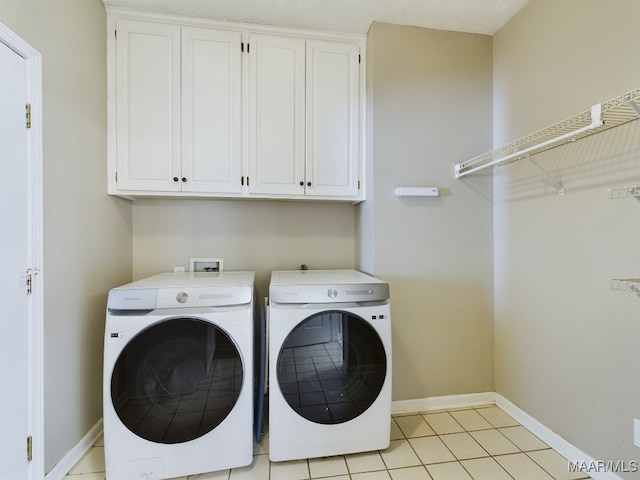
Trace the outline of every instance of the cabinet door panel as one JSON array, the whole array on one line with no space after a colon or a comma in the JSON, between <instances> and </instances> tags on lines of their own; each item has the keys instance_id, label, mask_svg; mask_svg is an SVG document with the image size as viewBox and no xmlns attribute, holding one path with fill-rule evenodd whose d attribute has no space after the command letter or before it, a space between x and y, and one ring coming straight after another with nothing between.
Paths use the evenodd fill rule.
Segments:
<instances>
[{"instance_id":1,"label":"cabinet door panel","mask_svg":"<svg viewBox=\"0 0 640 480\"><path fill-rule=\"evenodd\" d=\"M304 181L304 108L305 42L301 40L262 35L253 35L250 39L249 75L250 93L249 105L250 113L250 153L249 157L250 181L250 193L302 195L305 188L299 184Z\"/></svg>"},{"instance_id":2,"label":"cabinet door panel","mask_svg":"<svg viewBox=\"0 0 640 480\"><path fill-rule=\"evenodd\" d=\"M182 173L186 180L182 185L182 191L241 193L241 33L198 28L185 28L182 33Z\"/></svg>"},{"instance_id":3,"label":"cabinet door panel","mask_svg":"<svg viewBox=\"0 0 640 480\"><path fill-rule=\"evenodd\" d=\"M306 188L306 195L331 196L358 196L359 136L359 49L357 45L339 44L324 42L307 42L306 92L307 98L306 123L307 128L306 165L307 181L312 184Z\"/></svg>"},{"instance_id":4,"label":"cabinet door panel","mask_svg":"<svg viewBox=\"0 0 640 480\"><path fill-rule=\"evenodd\" d=\"M180 189L180 184L172 179L180 174L180 28L176 26L131 20L119 20L117 26L116 55L117 97L116 101L118 190L175 191Z\"/></svg>"}]
</instances>

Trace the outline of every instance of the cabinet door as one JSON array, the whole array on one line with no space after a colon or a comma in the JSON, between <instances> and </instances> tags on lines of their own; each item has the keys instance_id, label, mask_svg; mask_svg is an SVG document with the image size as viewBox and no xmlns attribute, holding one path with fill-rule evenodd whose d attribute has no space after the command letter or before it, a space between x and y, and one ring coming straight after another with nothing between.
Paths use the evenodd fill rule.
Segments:
<instances>
[{"instance_id":1,"label":"cabinet door","mask_svg":"<svg viewBox=\"0 0 640 480\"><path fill-rule=\"evenodd\" d=\"M305 79L305 40L263 35L251 35L249 43L249 188L250 193L300 195L304 193L304 163L304 152L305 132L304 125Z\"/></svg>"},{"instance_id":2,"label":"cabinet door","mask_svg":"<svg viewBox=\"0 0 640 480\"><path fill-rule=\"evenodd\" d=\"M124 19L119 19L117 25L116 54L116 88L117 184L118 190L163 191L180 191L180 182L173 180L180 177L180 26Z\"/></svg>"},{"instance_id":3,"label":"cabinet door","mask_svg":"<svg viewBox=\"0 0 640 480\"><path fill-rule=\"evenodd\" d=\"M306 194L317 196L358 196L358 182L360 149L359 92L359 47L355 45L315 41L309 41L307 45L306 88L306 124L307 132L306 155Z\"/></svg>"},{"instance_id":4,"label":"cabinet door","mask_svg":"<svg viewBox=\"0 0 640 480\"><path fill-rule=\"evenodd\" d=\"M182 28L182 190L192 192L241 193L241 33L200 28Z\"/></svg>"}]
</instances>

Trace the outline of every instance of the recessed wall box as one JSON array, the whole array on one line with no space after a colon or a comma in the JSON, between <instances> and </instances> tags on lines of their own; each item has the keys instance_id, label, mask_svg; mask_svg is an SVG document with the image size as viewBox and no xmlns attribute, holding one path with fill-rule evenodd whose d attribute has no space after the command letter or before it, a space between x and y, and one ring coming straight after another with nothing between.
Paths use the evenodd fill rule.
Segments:
<instances>
[{"instance_id":1,"label":"recessed wall box","mask_svg":"<svg viewBox=\"0 0 640 480\"><path fill-rule=\"evenodd\" d=\"M223 258L195 258L191 257L190 260L190 272L223 272Z\"/></svg>"}]
</instances>

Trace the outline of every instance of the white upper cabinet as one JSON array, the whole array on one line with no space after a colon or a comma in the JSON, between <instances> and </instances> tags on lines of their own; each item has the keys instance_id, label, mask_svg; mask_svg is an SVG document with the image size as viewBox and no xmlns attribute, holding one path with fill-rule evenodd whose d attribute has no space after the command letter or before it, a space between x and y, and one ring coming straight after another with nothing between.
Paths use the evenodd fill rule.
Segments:
<instances>
[{"instance_id":1,"label":"white upper cabinet","mask_svg":"<svg viewBox=\"0 0 640 480\"><path fill-rule=\"evenodd\" d=\"M359 164L360 159L359 74L359 49L356 45L321 42L307 42L306 51L306 126L307 130L305 187L307 194L321 196L358 196Z\"/></svg>"},{"instance_id":2,"label":"white upper cabinet","mask_svg":"<svg viewBox=\"0 0 640 480\"><path fill-rule=\"evenodd\" d=\"M182 33L182 192L218 192L241 193L241 50L241 33L200 28L183 27Z\"/></svg>"},{"instance_id":3,"label":"white upper cabinet","mask_svg":"<svg viewBox=\"0 0 640 480\"><path fill-rule=\"evenodd\" d=\"M360 36L294 31L279 28L182 18L108 8L109 139L108 144L109 193L132 198L139 196L177 196L304 199L358 201L364 200L364 133L364 67L360 62L364 48L364 38Z\"/></svg>"},{"instance_id":4,"label":"white upper cabinet","mask_svg":"<svg viewBox=\"0 0 640 480\"><path fill-rule=\"evenodd\" d=\"M116 51L117 155L117 187L118 191L229 193L241 193L241 33L126 19L120 19L117 23Z\"/></svg>"},{"instance_id":5,"label":"white upper cabinet","mask_svg":"<svg viewBox=\"0 0 640 480\"><path fill-rule=\"evenodd\" d=\"M267 194L304 195L305 161L305 40L275 36L251 35L249 42L249 170L250 183L249 188L250 193Z\"/></svg>"},{"instance_id":6,"label":"white upper cabinet","mask_svg":"<svg viewBox=\"0 0 640 480\"><path fill-rule=\"evenodd\" d=\"M119 190L158 191L180 191L180 182L172 180L181 176L180 101L180 27L171 25L134 20L119 20L116 47L116 90L117 186Z\"/></svg>"},{"instance_id":7,"label":"white upper cabinet","mask_svg":"<svg viewBox=\"0 0 640 480\"><path fill-rule=\"evenodd\" d=\"M359 136L359 85L359 49L358 45L254 34L249 38L250 51L249 55L250 155L250 193L326 197L357 197L360 153Z\"/></svg>"}]
</instances>

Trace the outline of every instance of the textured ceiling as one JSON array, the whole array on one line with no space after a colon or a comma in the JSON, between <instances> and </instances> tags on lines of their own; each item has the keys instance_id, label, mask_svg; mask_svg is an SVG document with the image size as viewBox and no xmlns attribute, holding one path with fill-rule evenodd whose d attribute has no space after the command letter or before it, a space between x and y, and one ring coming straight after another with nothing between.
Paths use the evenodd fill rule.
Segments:
<instances>
[{"instance_id":1,"label":"textured ceiling","mask_svg":"<svg viewBox=\"0 0 640 480\"><path fill-rule=\"evenodd\" d=\"M105 5L129 8L154 12L176 14L242 22L291 27L307 29L365 34L373 21L454 31L493 35L530 0L103 0Z\"/></svg>"}]
</instances>

